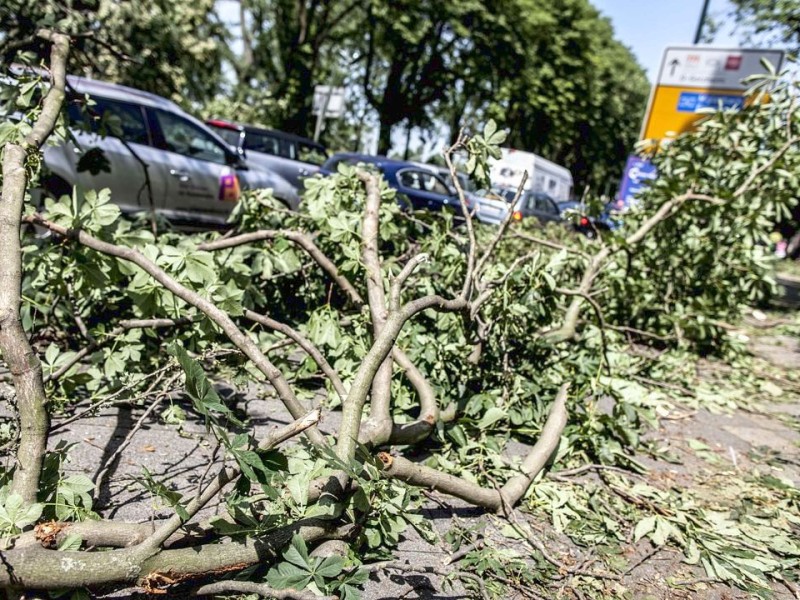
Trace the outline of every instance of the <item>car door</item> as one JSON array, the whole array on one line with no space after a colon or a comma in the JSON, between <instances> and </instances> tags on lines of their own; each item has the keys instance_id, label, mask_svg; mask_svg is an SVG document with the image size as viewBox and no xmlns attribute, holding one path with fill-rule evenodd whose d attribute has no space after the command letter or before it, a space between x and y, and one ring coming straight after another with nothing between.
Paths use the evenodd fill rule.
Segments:
<instances>
[{"instance_id":1,"label":"car door","mask_svg":"<svg viewBox=\"0 0 800 600\"><path fill-rule=\"evenodd\" d=\"M164 180L157 177L150 177L148 182L152 138L148 130L144 108L137 104L99 97L91 97L92 104L82 110L77 102L71 102L67 110L74 139L67 144L75 161L77 184L84 189L110 189L112 201L117 204L127 213L150 208L150 193L154 199L163 197L166 190Z\"/></svg>"},{"instance_id":2,"label":"car door","mask_svg":"<svg viewBox=\"0 0 800 600\"><path fill-rule=\"evenodd\" d=\"M317 169L300 161L298 155L298 151L296 143L290 140L262 131L248 129L245 140L245 148L248 153L248 159L256 164L273 171L289 182L297 189L301 189L303 179L315 173Z\"/></svg>"},{"instance_id":3,"label":"car door","mask_svg":"<svg viewBox=\"0 0 800 600\"><path fill-rule=\"evenodd\" d=\"M167 193L160 207L166 214L181 219L191 219L205 215L220 216L229 213L238 197L238 179L234 170L230 165L235 159L235 155L205 129L178 114L157 108L149 108L148 112L154 131L155 145L161 152L160 165L166 181Z\"/></svg>"},{"instance_id":4,"label":"car door","mask_svg":"<svg viewBox=\"0 0 800 600\"><path fill-rule=\"evenodd\" d=\"M410 199L415 210L422 210L441 211L447 208L458 210L458 200L451 196L449 188L438 176L428 171L418 169L408 168L398 171L397 176L400 191Z\"/></svg>"},{"instance_id":5,"label":"car door","mask_svg":"<svg viewBox=\"0 0 800 600\"><path fill-rule=\"evenodd\" d=\"M534 193L529 196L528 202L533 204L530 208L530 213L540 221L545 224L549 222L557 221L561 220L560 212L554 200L546 194L540 193Z\"/></svg>"}]
</instances>

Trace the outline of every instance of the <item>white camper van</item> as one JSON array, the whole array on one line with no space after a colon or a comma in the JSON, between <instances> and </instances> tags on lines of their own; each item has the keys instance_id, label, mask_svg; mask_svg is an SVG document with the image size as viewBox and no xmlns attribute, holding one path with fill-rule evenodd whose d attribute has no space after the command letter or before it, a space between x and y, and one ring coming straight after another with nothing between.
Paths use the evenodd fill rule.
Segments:
<instances>
[{"instance_id":1,"label":"white camper van","mask_svg":"<svg viewBox=\"0 0 800 600\"><path fill-rule=\"evenodd\" d=\"M516 189L520 184L524 172L528 171L528 178L524 189L536 192L544 192L559 202L569 200L573 183L573 179L569 170L533 153L507 148L502 148L502 158L494 162L491 167L490 176L493 186Z\"/></svg>"}]
</instances>

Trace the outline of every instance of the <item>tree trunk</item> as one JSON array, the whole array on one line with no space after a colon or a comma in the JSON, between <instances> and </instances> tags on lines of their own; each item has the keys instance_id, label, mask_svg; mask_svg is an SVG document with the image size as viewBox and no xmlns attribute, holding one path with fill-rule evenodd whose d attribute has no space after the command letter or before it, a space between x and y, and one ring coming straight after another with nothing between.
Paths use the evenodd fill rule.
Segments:
<instances>
[{"instance_id":1,"label":"tree trunk","mask_svg":"<svg viewBox=\"0 0 800 600\"><path fill-rule=\"evenodd\" d=\"M410 141L413 129L413 125L409 122L406 129L406 135L404 155L404 160L409 160L410 150Z\"/></svg>"},{"instance_id":2,"label":"tree trunk","mask_svg":"<svg viewBox=\"0 0 800 600\"><path fill-rule=\"evenodd\" d=\"M281 87L282 91L278 96L286 101L286 108L281 119L276 123L277 127L287 132L308 137L313 135L315 120L312 114L313 95L315 84L314 80L315 72L313 64L308 64L307 60L313 63L313 59L304 57L298 57L287 64L286 79Z\"/></svg>"},{"instance_id":3,"label":"tree trunk","mask_svg":"<svg viewBox=\"0 0 800 600\"><path fill-rule=\"evenodd\" d=\"M391 148L391 136L393 124L384 119L381 119L379 132L378 149L378 155L387 155Z\"/></svg>"}]
</instances>

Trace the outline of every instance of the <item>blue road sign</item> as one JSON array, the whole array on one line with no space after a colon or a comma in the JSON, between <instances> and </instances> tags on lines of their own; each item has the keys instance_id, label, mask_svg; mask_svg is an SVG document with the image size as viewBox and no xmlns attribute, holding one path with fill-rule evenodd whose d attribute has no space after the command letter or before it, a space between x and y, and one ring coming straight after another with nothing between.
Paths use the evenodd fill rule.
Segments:
<instances>
[{"instance_id":1,"label":"blue road sign","mask_svg":"<svg viewBox=\"0 0 800 600\"><path fill-rule=\"evenodd\" d=\"M702 109L711 109L716 110L721 109L740 109L744 103L744 97L740 95L717 94L690 92L681 92L679 98L677 109L680 112L698 112Z\"/></svg>"},{"instance_id":2,"label":"blue road sign","mask_svg":"<svg viewBox=\"0 0 800 600\"><path fill-rule=\"evenodd\" d=\"M627 208L635 204L637 194L646 186L646 182L656 178L657 174L655 166L647 159L634 155L630 155L626 163L625 171L623 176L619 194L619 198L622 204L621 208Z\"/></svg>"}]
</instances>

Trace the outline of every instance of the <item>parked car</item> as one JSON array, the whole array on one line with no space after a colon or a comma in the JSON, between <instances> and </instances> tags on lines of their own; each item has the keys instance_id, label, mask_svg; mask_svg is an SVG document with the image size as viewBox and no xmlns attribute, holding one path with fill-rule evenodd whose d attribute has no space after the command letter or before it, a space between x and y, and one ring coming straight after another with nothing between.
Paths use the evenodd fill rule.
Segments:
<instances>
[{"instance_id":1,"label":"parked car","mask_svg":"<svg viewBox=\"0 0 800 600\"><path fill-rule=\"evenodd\" d=\"M489 190L479 190L464 172L456 172L458 181L475 218L481 222L489 224L500 224L507 214L509 209L508 203L500 196ZM413 163L420 167L431 171L440 177L452 191L453 196L457 195L452 176L448 168L424 163Z\"/></svg>"},{"instance_id":2,"label":"parked car","mask_svg":"<svg viewBox=\"0 0 800 600\"><path fill-rule=\"evenodd\" d=\"M242 155L246 158L249 164L273 171L285 179L297 189L301 188L303 179L316 173L329 156L324 146L310 139L288 133L218 119L206 120L207 125L213 129Z\"/></svg>"},{"instance_id":3,"label":"parked car","mask_svg":"<svg viewBox=\"0 0 800 600\"><path fill-rule=\"evenodd\" d=\"M43 179L43 190L54 197L69 193L74 185L87 189L110 188L112 200L126 212L131 213L150 209L152 204L156 211L171 221L213 225L223 224L239 197L239 189L271 188L278 199L294 210L299 206L299 198L292 185L275 173L252 168L217 135L201 122L187 114L172 102L156 95L123 86L72 76L68 76L70 93L67 108L72 139L59 145L46 147L44 154L45 175Z\"/></svg>"},{"instance_id":4,"label":"parked car","mask_svg":"<svg viewBox=\"0 0 800 600\"><path fill-rule=\"evenodd\" d=\"M518 222L526 218L535 218L543 224L554 222L568 224L575 230L590 238L596 237L599 232L616 228L617 225L606 212L597 217L591 217L585 214L584 205L577 201L573 200L558 202L544 192L524 191L514 207L513 219ZM508 188L497 188L496 193L504 197L507 203L512 203L516 194L517 190Z\"/></svg>"},{"instance_id":5,"label":"parked car","mask_svg":"<svg viewBox=\"0 0 800 600\"><path fill-rule=\"evenodd\" d=\"M457 214L460 212L460 201L455 193L440 176L424 166L409 162L392 159L382 156L374 156L351 153L338 153L327 160L320 169L320 174L327 175L335 173L340 163L355 165L361 163L372 165L381 173L389 185L398 192L398 201L402 206L416 210L425 210L438 212L449 210ZM472 208L467 198L468 208Z\"/></svg>"}]
</instances>

